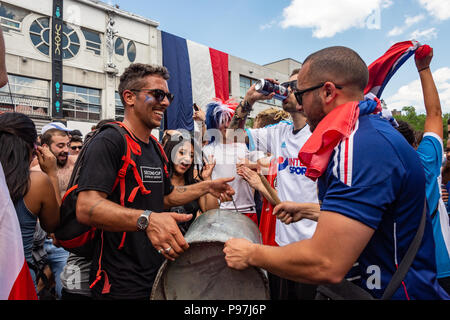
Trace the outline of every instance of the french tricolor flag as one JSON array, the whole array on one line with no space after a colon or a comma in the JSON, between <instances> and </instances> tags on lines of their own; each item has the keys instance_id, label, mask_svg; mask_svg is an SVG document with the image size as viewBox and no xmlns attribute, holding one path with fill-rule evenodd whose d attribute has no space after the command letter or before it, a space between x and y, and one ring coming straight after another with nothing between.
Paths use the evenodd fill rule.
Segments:
<instances>
[{"instance_id":1,"label":"french tricolor flag","mask_svg":"<svg viewBox=\"0 0 450 320\"><path fill-rule=\"evenodd\" d=\"M369 81L364 93L365 95L372 94L379 98L380 98L385 87L389 81L396 72L416 51L421 45L418 41L411 40L413 41L405 41L397 43L392 46L380 57L376 60L368 67L369 71Z\"/></svg>"},{"instance_id":2,"label":"french tricolor flag","mask_svg":"<svg viewBox=\"0 0 450 320\"><path fill-rule=\"evenodd\" d=\"M24 254L21 232L19 223L15 209L11 200L5 180L4 172L0 164L0 300L37 300L37 295Z\"/></svg>"},{"instance_id":3,"label":"french tricolor flag","mask_svg":"<svg viewBox=\"0 0 450 320\"><path fill-rule=\"evenodd\" d=\"M163 59L163 65L169 70L170 76L168 83L169 89L176 97L166 112L164 129L185 129L190 131L194 130L193 113L193 104L195 103L201 108L205 106L215 98L225 101L229 99L228 60L228 54L208 47L163 31L161 30Z\"/></svg>"}]
</instances>

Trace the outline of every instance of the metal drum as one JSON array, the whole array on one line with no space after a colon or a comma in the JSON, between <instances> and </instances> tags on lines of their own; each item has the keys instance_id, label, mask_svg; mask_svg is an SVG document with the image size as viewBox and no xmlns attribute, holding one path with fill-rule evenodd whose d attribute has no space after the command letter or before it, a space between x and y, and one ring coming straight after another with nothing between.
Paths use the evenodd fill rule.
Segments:
<instances>
[{"instance_id":1,"label":"metal drum","mask_svg":"<svg viewBox=\"0 0 450 320\"><path fill-rule=\"evenodd\" d=\"M214 209L206 212L197 218L192 224L184 237L190 246L176 261L166 260L161 267L155 280L151 295L151 300L268 300L270 297L266 272L259 268L250 267L245 270L237 270L229 268L226 264L223 250L225 242L231 238L244 238L255 243L262 244L261 235L258 228L254 222L243 214L227 210Z\"/></svg>"}]
</instances>

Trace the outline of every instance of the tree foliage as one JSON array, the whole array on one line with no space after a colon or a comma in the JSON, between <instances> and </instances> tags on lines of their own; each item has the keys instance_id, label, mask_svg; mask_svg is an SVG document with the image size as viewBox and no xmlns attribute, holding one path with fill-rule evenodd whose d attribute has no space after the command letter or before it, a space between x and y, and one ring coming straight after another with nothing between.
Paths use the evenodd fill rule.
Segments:
<instances>
[{"instance_id":1,"label":"tree foliage","mask_svg":"<svg viewBox=\"0 0 450 320\"><path fill-rule=\"evenodd\" d=\"M417 114L415 108L412 106L406 106L402 108L402 115L397 115L393 117L398 120L402 120L408 122L412 126L414 130L419 131L424 131L424 126L426 115L424 114ZM445 113L447 114L443 114L442 119L444 134L444 150L447 143L448 131L447 121L450 117L450 113Z\"/></svg>"}]
</instances>

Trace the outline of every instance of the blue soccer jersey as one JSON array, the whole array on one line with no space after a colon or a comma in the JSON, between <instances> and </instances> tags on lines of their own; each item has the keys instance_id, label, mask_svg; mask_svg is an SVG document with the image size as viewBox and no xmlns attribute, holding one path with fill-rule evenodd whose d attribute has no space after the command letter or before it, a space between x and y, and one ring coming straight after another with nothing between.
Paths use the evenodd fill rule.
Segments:
<instances>
[{"instance_id":1,"label":"blue soccer jersey","mask_svg":"<svg viewBox=\"0 0 450 320\"><path fill-rule=\"evenodd\" d=\"M426 180L426 190L428 205L430 211L436 248L437 278L443 278L450 277L450 231L449 220L446 208L441 198L440 188L441 182L440 178L443 155L443 146L442 139L434 133L426 132L417 150L419 156L424 168Z\"/></svg>"},{"instance_id":2,"label":"blue soccer jersey","mask_svg":"<svg viewBox=\"0 0 450 320\"><path fill-rule=\"evenodd\" d=\"M322 210L335 212L360 222L376 230L357 261L361 277L358 284L377 298L380 298L415 236L423 211L425 199L425 176L420 160L416 152L388 122L377 115L364 115L359 118L352 134L335 148L326 171L318 180L319 194ZM428 217L422 242L415 259L402 284L391 299L450 299L450 298L438 284L436 278L436 268L433 235L431 222Z\"/></svg>"}]
</instances>

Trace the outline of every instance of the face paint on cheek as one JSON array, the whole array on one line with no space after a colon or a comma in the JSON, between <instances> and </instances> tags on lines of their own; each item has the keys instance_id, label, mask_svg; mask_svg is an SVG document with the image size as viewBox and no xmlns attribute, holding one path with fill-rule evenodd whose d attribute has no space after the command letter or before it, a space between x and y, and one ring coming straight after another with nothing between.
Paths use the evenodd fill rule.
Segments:
<instances>
[{"instance_id":1,"label":"face paint on cheek","mask_svg":"<svg viewBox=\"0 0 450 320\"><path fill-rule=\"evenodd\" d=\"M154 97L146 95L145 97L146 97L145 99L145 103L154 103L155 100Z\"/></svg>"}]
</instances>

